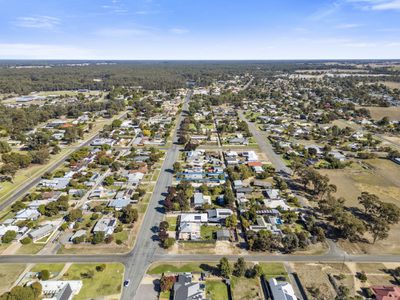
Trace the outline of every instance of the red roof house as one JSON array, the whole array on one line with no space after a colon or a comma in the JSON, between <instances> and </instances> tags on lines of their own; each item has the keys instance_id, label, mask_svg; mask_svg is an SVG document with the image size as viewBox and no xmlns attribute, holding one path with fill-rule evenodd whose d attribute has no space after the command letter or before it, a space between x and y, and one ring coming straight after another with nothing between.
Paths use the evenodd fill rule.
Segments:
<instances>
[{"instance_id":1,"label":"red roof house","mask_svg":"<svg viewBox=\"0 0 400 300\"><path fill-rule=\"evenodd\" d=\"M400 300L400 287L396 286L372 286L371 289L374 293L376 297L377 300Z\"/></svg>"}]
</instances>

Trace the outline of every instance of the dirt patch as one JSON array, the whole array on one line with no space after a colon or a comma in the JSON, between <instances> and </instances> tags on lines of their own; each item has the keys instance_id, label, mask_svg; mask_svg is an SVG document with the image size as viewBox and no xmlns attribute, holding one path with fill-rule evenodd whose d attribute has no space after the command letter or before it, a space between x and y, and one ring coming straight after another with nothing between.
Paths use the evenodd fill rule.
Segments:
<instances>
[{"instance_id":1,"label":"dirt patch","mask_svg":"<svg viewBox=\"0 0 400 300\"><path fill-rule=\"evenodd\" d=\"M390 120L400 120L400 107L362 107L369 110L371 114L372 119L376 120L380 120L384 117L389 117ZM398 83L398 84L400 88L400 83Z\"/></svg>"},{"instance_id":2,"label":"dirt patch","mask_svg":"<svg viewBox=\"0 0 400 300\"><path fill-rule=\"evenodd\" d=\"M309 299L327 299L325 300L335 299L336 293L332 285L329 280L328 274L334 275L338 275L342 274L346 276L341 280L336 279L338 285L342 284L346 286L350 289L350 294L354 295L355 291L353 285L354 282L350 276L351 272L345 264L327 264L311 263L307 264L301 263L296 263L291 265L292 267L298 275L306 292ZM309 290L314 287L319 289L320 297L315 297Z\"/></svg>"}]
</instances>

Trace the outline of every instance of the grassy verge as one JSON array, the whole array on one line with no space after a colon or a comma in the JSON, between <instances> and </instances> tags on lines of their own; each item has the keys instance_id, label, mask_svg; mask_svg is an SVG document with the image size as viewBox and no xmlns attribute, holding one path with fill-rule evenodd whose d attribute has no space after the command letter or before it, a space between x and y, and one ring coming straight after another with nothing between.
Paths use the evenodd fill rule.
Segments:
<instances>
[{"instance_id":1,"label":"grassy verge","mask_svg":"<svg viewBox=\"0 0 400 300\"><path fill-rule=\"evenodd\" d=\"M58 273L63 269L64 265L65 264L59 263L61 264L37 264L30 270L33 272L39 272L43 270L47 270L52 273Z\"/></svg>"}]
</instances>

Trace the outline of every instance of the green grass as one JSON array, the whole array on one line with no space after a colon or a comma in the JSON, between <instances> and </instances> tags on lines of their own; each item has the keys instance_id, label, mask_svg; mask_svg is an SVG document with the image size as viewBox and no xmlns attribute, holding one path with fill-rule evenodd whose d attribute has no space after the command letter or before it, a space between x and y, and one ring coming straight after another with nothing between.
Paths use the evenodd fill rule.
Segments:
<instances>
[{"instance_id":1,"label":"green grass","mask_svg":"<svg viewBox=\"0 0 400 300\"><path fill-rule=\"evenodd\" d=\"M39 272L43 270L47 270L52 273L58 273L63 269L64 265L65 264L60 263L58 264L37 264L30 270L33 272Z\"/></svg>"},{"instance_id":2,"label":"green grass","mask_svg":"<svg viewBox=\"0 0 400 300\"><path fill-rule=\"evenodd\" d=\"M177 217L175 216L173 217L167 217L166 220L169 224L169 226L168 230L170 231L174 231L176 230L177 222Z\"/></svg>"},{"instance_id":3,"label":"green grass","mask_svg":"<svg viewBox=\"0 0 400 300\"><path fill-rule=\"evenodd\" d=\"M159 296L159 299L167 299L169 300L171 296L171 291L164 291L166 292L161 292Z\"/></svg>"},{"instance_id":4,"label":"green grass","mask_svg":"<svg viewBox=\"0 0 400 300\"><path fill-rule=\"evenodd\" d=\"M207 280L206 283L206 297L211 300L223 300L228 299L228 295L227 288L226 284L224 282L217 280Z\"/></svg>"},{"instance_id":5,"label":"green grass","mask_svg":"<svg viewBox=\"0 0 400 300\"><path fill-rule=\"evenodd\" d=\"M124 241L128 240L129 234L129 232L125 230L122 231L114 234L114 240L120 240L124 242Z\"/></svg>"},{"instance_id":6,"label":"green grass","mask_svg":"<svg viewBox=\"0 0 400 300\"><path fill-rule=\"evenodd\" d=\"M45 245L46 244L39 244L29 243L31 244L23 245L17 250L16 254L35 254L39 252Z\"/></svg>"},{"instance_id":7,"label":"green grass","mask_svg":"<svg viewBox=\"0 0 400 300\"><path fill-rule=\"evenodd\" d=\"M1 294L9 290L14 283L18 278L19 276L24 270L26 266L25 264L1 264L0 267L0 294Z\"/></svg>"},{"instance_id":8,"label":"green grass","mask_svg":"<svg viewBox=\"0 0 400 300\"><path fill-rule=\"evenodd\" d=\"M216 239L216 232L220 229L218 226L214 226L202 225L200 235L201 233L201 238L204 240L211 240Z\"/></svg>"},{"instance_id":9,"label":"green grass","mask_svg":"<svg viewBox=\"0 0 400 300\"><path fill-rule=\"evenodd\" d=\"M119 294L121 291L121 285L124 273L124 268L122 264L116 263L106 264L105 270L101 272L97 272L95 268L97 264L73 264L63 276L63 280L83 280L83 286L78 295L74 296L74 300L78 300L98 298L103 296ZM82 278L81 274L89 271L94 271L94 276L91 278Z\"/></svg>"},{"instance_id":10,"label":"green grass","mask_svg":"<svg viewBox=\"0 0 400 300\"><path fill-rule=\"evenodd\" d=\"M271 278L283 276L286 277L287 275L286 269L282 263L260 263L261 268L262 266L263 272L267 280Z\"/></svg>"},{"instance_id":11,"label":"green grass","mask_svg":"<svg viewBox=\"0 0 400 300\"><path fill-rule=\"evenodd\" d=\"M181 272L203 272L204 270L204 266L202 265L207 265L213 267L217 266L216 265L215 263L181 263L177 262L179 263L167 264L169 263L161 264L156 264L152 266L148 269L147 274L153 275L156 274L160 274L168 272L180 273Z\"/></svg>"}]
</instances>

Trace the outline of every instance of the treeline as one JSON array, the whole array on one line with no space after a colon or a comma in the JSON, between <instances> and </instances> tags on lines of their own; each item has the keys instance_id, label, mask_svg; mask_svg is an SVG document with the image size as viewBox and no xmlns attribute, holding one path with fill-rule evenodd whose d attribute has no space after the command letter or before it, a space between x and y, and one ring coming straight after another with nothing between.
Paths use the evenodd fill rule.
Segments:
<instances>
[{"instance_id":1,"label":"treeline","mask_svg":"<svg viewBox=\"0 0 400 300\"><path fill-rule=\"evenodd\" d=\"M78 117L87 111L90 112L96 112L106 110L111 116L124 109L125 105L123 100L111 100L113 101L97 102L85 102L81 101L76 103L61 104L41 106L35 106L33 105L28 107L18 108L7 107L3 105L0 105L0 130L3 131L3 135L9 135L15 138L20 138L20 135L32 129L39 124L54 118L58 118L65 115L72 118Z\"/></svg>"}]
</instances>

